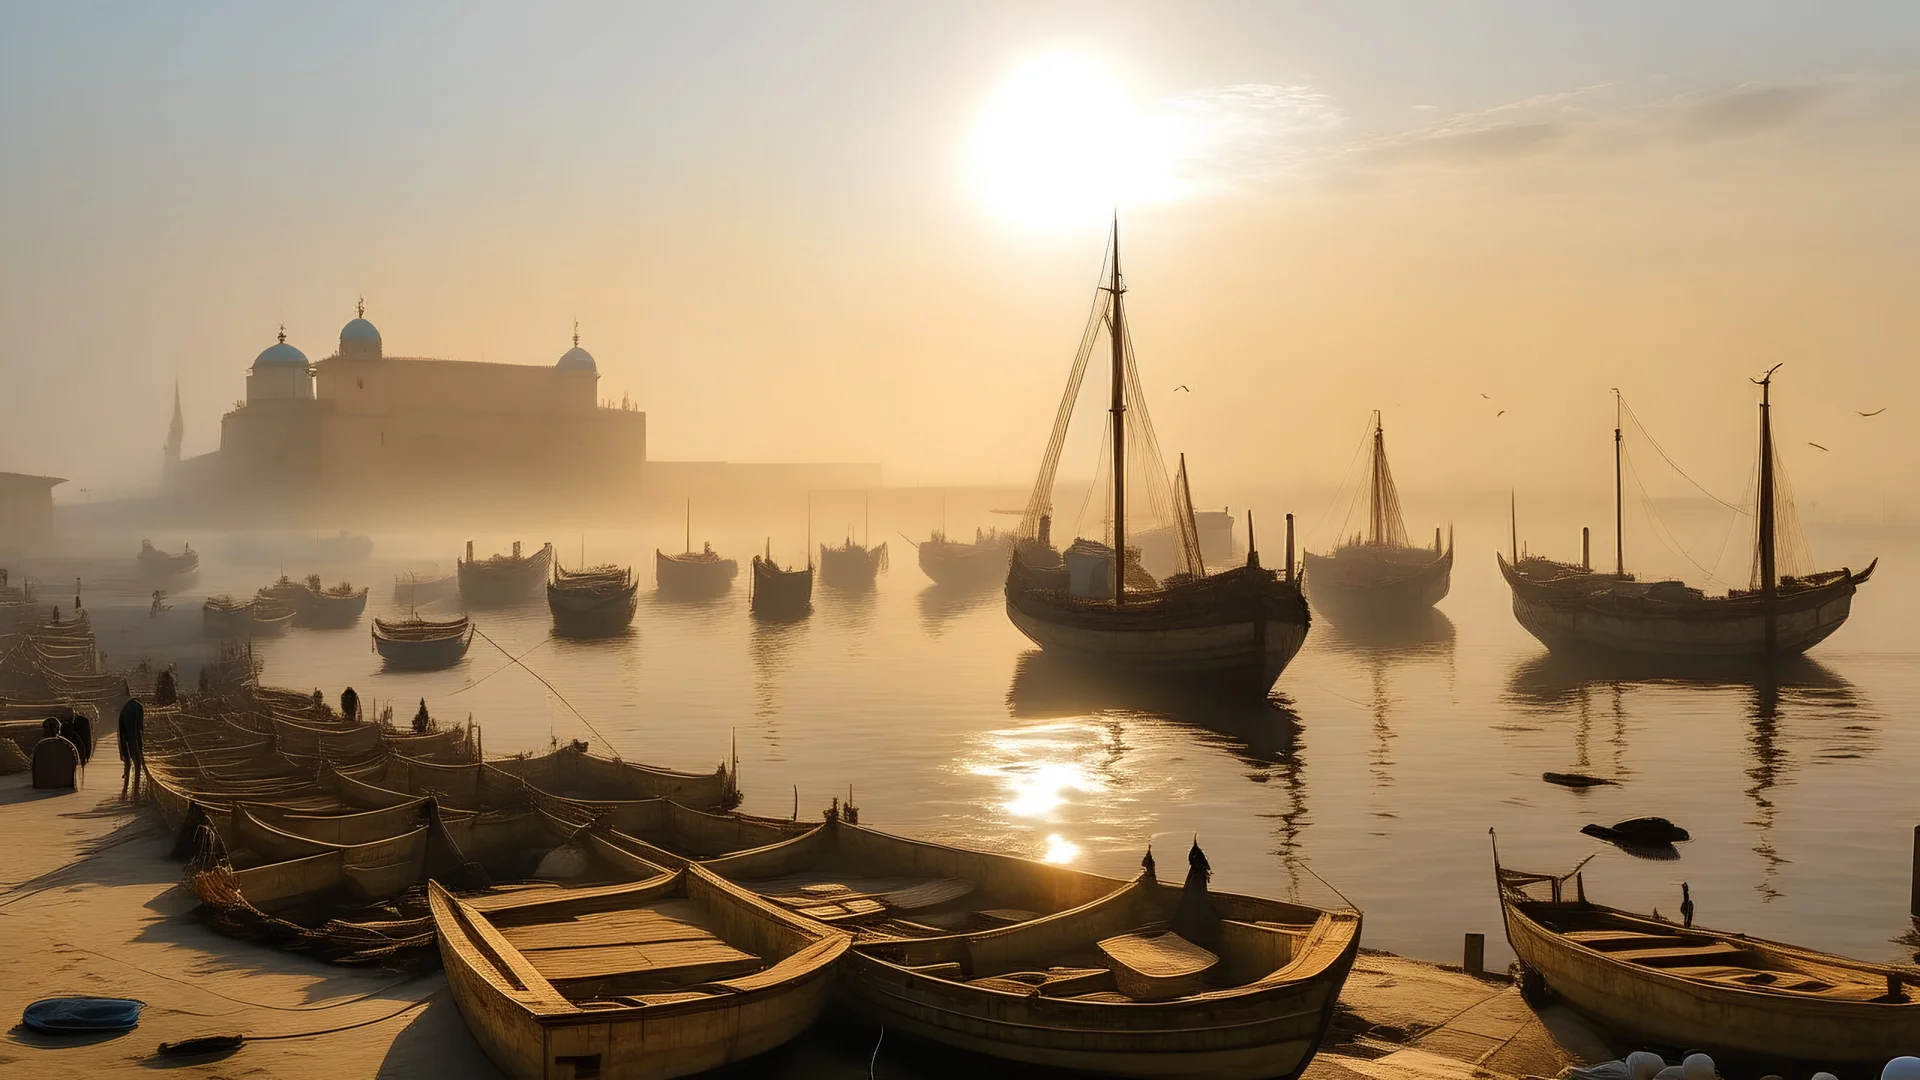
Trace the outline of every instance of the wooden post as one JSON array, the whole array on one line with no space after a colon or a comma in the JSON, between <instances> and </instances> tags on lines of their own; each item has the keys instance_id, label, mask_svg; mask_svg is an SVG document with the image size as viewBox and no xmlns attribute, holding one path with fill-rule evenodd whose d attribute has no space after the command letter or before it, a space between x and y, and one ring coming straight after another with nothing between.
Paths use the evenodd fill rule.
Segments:
<instances>
[{"instance_id":1,"label":"wooden post","mask_svg":"<svg viewBox=\"0 0 1920 1080\"><path fill-rule=\"evenodd\" d=\"M1583 526L1582 533L1582 569L1590 571L1590 528Z\"/></svg>"},{"instance_id":2,"label":"wooden post","mask_svg":"<svg viewBox=\"0 0 1920 1080\"><path fill-rule=\"evenodd\" d=\"M1910 905L1910 914L1913 918L1920 919L1920 826L1915 826L1913 848Z\"/></svg>"},{"instance_id":3,"label":"wooden post","mask_svg":"<svg viewBox=\"0 0 1920 1080\"><path fill-rule=\"evenodd\" d=\"M1484 975L1485 935L1480 933L1467 933L1465 937L1463 967L1469 976L1480 977Z\"/></svg>"},{"instance_id":4,"label":"wooden post","mask_svg":"<svg viewBox=\"0 0 1920 1080\"><path fill-rule=\"evenodd\" d=\"M1286 568L1285 577L1288 582L1294 580L1295 550L1294 517L1293 513L1287 513L1286 518Z\"/></svg>"},{"instance_id":5,"label":"wooden post","mask_svg":"<svg viewBox=\"0 0 1920 1080\"><path fill-rule=\"evenodd\" d=\"M1435 535L1435 553L1438 554L1442 552L1441 541L1441 530L1439 526L1436 526Z\"/></svg>"}]
</instances>

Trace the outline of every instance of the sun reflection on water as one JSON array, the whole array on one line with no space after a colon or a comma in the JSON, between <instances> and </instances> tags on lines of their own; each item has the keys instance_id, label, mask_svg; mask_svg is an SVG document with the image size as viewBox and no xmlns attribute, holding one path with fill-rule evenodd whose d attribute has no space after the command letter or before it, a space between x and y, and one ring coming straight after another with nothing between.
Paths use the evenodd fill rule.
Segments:
<instances>
[{"instance_id":1,"label":"sun reflection on water","mask_svg":"<svg viewBox=\"0 0 1920 1080\"><path fill-rule=\"evenodd\" d=\"M1100 786L1088 774L1086 769L1077 762L1047 762L1021 769L1017 766L1008 766L1006 781L1013 797L1003 804L1005 811L1014 817L1029 818L1046 818L1065 803L1069 792L1090 793L1098 791Z\"/></svg>"},{"instance_id":2,"label":"sun reflection on water","mask_svg":"<svg viewBox=\"0 0 1920 1080\"><path fill-rule=\"evenodd\" d=\"M1046 847L1041 860L1053 864L1066 864L1076 859L1080 853L1080 846L1056 834L1049 834L1045 839Z\"/></svg>"}]
</instances>

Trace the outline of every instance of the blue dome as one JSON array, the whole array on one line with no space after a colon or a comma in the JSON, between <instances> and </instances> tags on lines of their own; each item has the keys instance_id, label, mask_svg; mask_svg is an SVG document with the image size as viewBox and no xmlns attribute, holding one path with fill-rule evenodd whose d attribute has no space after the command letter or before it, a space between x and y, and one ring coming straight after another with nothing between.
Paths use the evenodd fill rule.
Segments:
<instances>
[{"instance_id":1,"label":"blue dome","mask_svg":"<svg viewBox=\"0 0 1920 1080\"><path fill-rule=\"evenodd\" d=\"M556 368L563 370L577 370L597 372L597 365L592 355L584 349L576 345L562 356L556 364Z\"/></svg>"},{"instance_id":2,"label":"blue dome","mask_svg":"<svg viewBox=\"0 0 1920 1080\"><path fill-rule=\"evenodd\" d=\"M282 340L258 354L254 363L256 367L275 365L297 365L303 368L308 365L308 358L298 349Z\"/></svg>"},{"instance_id":3,"label":"blue dome","mask_svg":"<svg viewBox=\"0 0 1920 1080\"><path fill-rule=\"evenodd\" d=\"M373 324L361 317L357 317L344 326L340 334L340 340L343 345L350 342L366 342L379 343L382 339Z\"/></svg>"}]
</instances>

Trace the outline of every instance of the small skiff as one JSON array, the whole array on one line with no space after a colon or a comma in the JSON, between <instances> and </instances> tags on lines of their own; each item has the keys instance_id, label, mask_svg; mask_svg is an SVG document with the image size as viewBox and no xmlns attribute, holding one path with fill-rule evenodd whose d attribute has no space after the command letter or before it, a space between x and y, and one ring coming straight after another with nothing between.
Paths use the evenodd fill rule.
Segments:
<instances>
[{"instance_id":1,"label":"small skiff","mask_svg":"<svg viewBox=\"0 0 1920 1080\"><path fill-rule=\"evenodd\" d=\"M429 900L450 991L476 1040L498 1067L519 1080L590 1076L606 1080L658 1080L695 1074L754 1057L783 1045L811 1025L827 1003L833 966L849 947L849 936L791 914L695 866L642 884L612 889L528 891L476 902L460 899L435 883L429 886Z\"/></svg>"}]
</instances>

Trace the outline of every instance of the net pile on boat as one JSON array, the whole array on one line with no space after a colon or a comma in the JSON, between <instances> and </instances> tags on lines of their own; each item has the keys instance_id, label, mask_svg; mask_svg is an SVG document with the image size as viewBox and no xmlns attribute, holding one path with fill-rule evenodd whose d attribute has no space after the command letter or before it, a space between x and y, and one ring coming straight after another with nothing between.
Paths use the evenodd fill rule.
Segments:
<instances>
[{"instance_id":1,"label":"net pile on boat","mask_svg":"<svg viewBox=\"0 0 1920 1080\"><path fill-rule=\"evenodd\" d=\"M200 827L196 851L186 864L184 882L200 903L199 916L222 934L280 949L308 954L331 963L387 966L405 970L430 969L438 960L431 917L404 917L407 896L385 906L394 918L363 920L328 919L313 927L262 912L248 901L239 888L223 843L210 827Z\"/></svg>"}]
</instances>

